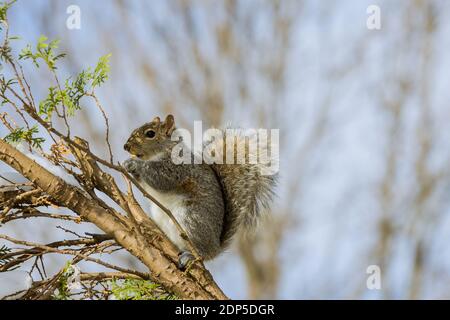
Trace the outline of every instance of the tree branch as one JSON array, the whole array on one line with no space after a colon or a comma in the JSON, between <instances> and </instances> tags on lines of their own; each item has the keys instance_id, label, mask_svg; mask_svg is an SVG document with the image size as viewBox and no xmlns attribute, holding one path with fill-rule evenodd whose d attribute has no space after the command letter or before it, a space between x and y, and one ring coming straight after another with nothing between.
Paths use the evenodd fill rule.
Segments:
<instances>
[{"instance_id":1,"label":"tree branch","mask_svg":"<svg viewBox=\"0 0 450 320\"><path fill-rule=\"evenodd\" d=\"M113 236L117 243L139 259L150 271L152 280L162 285L167 291L172 292L180 298L189 299L227 299L210 274L198 261L189 272L185 273L179 270L176 265L177 253L172 243L161 233L152 233L149 237L141 235L132 221L128 218L129 223L125 223L116 217L121 214L110 208L105 208L96 201L87 197L80 189L67 183L44 168L4 141L0 139L0 159L20 173L53 199L79 215L83 218L93 223L104 232ZM158 227L149 219L148 223L154 231Z\"/></svg>"}]
</instances>

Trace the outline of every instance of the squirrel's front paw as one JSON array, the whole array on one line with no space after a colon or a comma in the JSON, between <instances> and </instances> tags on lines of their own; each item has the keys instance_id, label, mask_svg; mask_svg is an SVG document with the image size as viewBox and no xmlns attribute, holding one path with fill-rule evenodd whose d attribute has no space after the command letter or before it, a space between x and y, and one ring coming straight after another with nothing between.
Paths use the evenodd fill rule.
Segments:
<instances>
[{"instance_id":1,"label":"squirrel's front paw","mask_svg":"<svg viewBox=\"0 0 450 320\"><path fill-rule=\"evenodd\" d=\"M127 159L123 164L123 167L131 174L136 177L140 176L139 175L139 168L141 160L134 159L130 158L131 159Z\"/></svg>"}]
</instances>

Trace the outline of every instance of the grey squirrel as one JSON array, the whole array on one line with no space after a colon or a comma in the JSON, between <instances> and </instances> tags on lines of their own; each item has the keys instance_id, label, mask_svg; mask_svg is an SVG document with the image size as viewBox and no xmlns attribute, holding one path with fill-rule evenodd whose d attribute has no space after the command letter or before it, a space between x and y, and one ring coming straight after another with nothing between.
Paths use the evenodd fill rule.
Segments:
<instances>
[{"instance_id":1,"label":"grey squirrel","mask_svg":"<svg viewBox=\"0 0 450 320\"><path fill-rule=\"evenodd\" d=\"M258 164L207 164L203 162L199 164L191 163L175 164L171 159L172 149L181 141L172 141L171 136L175 129L175 123L173 115L168 115L164 121L157 117L132 132L123 148L133 156L124 162L125 169L136 178L145 190L170 210L178 222L186 232L189 238L203 259L208 260L215 257L227 248L237 231L252 229L256 224L263 208L268 207L271 201L276 180L276 175L262 175ZM159 227L180 250L179 267L183 269L193 257L172 221L160 208L153 204L150 214L152 218ZM189 156L193 159L197 156L191 151ZM219 146L225 148L226 140Z\"/></svg>"}]
</instances>

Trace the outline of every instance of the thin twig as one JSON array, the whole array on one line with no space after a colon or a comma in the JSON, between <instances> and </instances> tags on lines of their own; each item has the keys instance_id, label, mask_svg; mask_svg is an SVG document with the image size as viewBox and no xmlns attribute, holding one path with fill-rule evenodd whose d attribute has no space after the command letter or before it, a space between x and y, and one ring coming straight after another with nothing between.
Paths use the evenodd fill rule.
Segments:
<instances>
[{"instance_id":1,"label":"thin twig","mask_svg":"<svg viewBox=\"0 0 450 320\"><path fill-rule=\"evenodd\" d=\"M110 129L109 124L109 120L104 109L101 104L96 95L92 92L93 93L86 93L87 96L89 96L93 98L97 107L98 107L102 114L105 122L106 130L106 134L105 139L107 144L110 157L110 163L112 164L114 163L112 150L111 145L109 139L109 135Z\"/></svg>"}]
</instances>

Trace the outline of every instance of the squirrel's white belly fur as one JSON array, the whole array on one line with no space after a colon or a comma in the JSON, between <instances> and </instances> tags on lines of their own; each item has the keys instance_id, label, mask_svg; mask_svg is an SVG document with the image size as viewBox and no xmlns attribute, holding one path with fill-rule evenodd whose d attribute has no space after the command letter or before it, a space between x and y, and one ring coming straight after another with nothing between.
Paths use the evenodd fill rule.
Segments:
<instances>
[{"instance_id":1,"label":"squirrel's white belly fur","mask_svg":"<svg viewBox=\"0 0 450 320\"><path fill-rule=\"evenodd\" d=\"M183 224L186 213L186 210L183 204L185 197L183 196L171 193L163 193L156 190L144 182L141 183L145 190L168 209L169 209L176 219L179 224L184 228ZM165 212L155 204L151 202L151 207L150 216L159 227L180 250L181 251L187 250L186 242L182 239L175 224Z\"/></svg>"}]
</instances>

